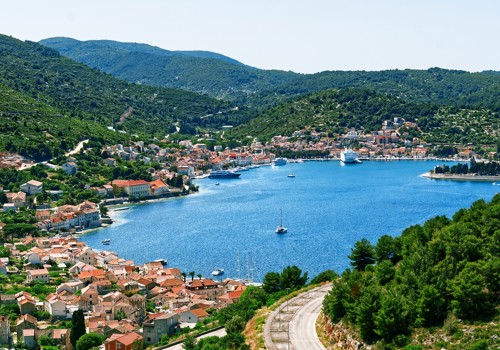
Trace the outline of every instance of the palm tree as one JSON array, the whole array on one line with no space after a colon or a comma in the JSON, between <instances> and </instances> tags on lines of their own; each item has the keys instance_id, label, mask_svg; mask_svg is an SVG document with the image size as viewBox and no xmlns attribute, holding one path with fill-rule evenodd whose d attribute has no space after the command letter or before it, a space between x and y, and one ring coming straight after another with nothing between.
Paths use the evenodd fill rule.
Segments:
<instances>
[{"instance_id":1,"label":"palm tree","mask_svg":"<svg viewBox=\"0 0 500 350\"><path fill-rule=\"evenodd\" d=\"M187 274L186 272L182 272L181 274L183 277L183 281L186 282L186 278Z\"/></svg>"},{"instance_id":2,"label":"palm tree","mask_svg":"<svg viewBox=\"0 0 500 350\"><path fill-rule=\"evenodd\" d=\"M202 274L198 274L197 276L201 281L202 275Z\"/></svg>"},{"instance_id":3,"label":"palm tree","mask_svg":"<svg viewBox=\"0 0 500 350\"><path fill-rule=\"evenodd\" d=\"M191 278L193 282L195 274L195 273L196 272L193 271L189 272L189 274Z\"/></svg>"}]
</instances>

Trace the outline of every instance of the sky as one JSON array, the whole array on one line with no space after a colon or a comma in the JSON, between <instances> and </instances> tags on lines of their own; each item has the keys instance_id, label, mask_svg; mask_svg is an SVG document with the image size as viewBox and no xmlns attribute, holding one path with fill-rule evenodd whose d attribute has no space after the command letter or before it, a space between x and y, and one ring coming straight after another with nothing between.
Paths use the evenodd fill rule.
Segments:
<instances>
[{"instance_id":1,"label":"sky","mask_svg":"<svg viewBox=\"0 0 500 350\"><path fill-rule=\"evenodd\" d=\"M229 0L2 0L0 15L0 33L24 40L38 41L45 38L61 36L84 40L103 39L151 44L168 50L204 50L220 53L251 66L263 69L275 69L305 73L313 73L328 70L346 70L425 69L437 67L470 71L500 70L500 0L253 0L249 1Z\"/></svg>"}]
</instances>

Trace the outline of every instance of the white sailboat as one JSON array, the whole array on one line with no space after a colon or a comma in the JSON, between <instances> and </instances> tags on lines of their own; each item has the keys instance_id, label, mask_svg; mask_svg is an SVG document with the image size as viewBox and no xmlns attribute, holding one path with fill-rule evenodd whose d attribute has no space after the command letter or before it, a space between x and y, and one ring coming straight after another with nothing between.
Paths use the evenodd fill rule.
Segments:
<instances>
[{"instance_id":1,"label":"white sailboat","mask_svg":"<svg viewBox=\"0 0 500 350\"><path fill-rule=\"evenodd\" d=\"M280 221L280 225L276 228L275 232L279 234L284 233L288 232L287 231L287 227L286 229L283 225L282 218L282 209L280 208L281 217Z\"/></svg>"}]
</instances>

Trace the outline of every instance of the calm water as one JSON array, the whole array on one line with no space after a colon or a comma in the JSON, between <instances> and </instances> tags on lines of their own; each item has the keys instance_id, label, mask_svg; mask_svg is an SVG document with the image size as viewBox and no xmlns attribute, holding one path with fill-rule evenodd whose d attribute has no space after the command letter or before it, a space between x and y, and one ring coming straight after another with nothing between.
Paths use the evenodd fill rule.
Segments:
<instances>
[{"instance_id":1,"label":"calm water","mask_svg":"<svg viewBox=\"0 0 500 350\"><path fill-rule=\"evenodd\" d=\"M430 180L419 176L439 163L428 161L366 162L358 165L343 166L338 161L309 162L278 167L267 166L243 172L240 179L226 180L197 179L201 191L197 194L165 201L134 206L128 210L114 213L118 223L83 236L82 240L93 248L102 249L101 239L110 238L112 244L105 247L138 264L161 258L168 258L169 266L178 267L185 272L194 271L208 277L215 267L224 268L228 277L252 278L259 282L268 271L281 271L286 265L297 265L311 277L328 268L341 272L349 266L348 256L354 243L364 237L375 243L382 234L398 235L408 226L421 223L437 215L451 216L460 208L469 207L476 199L490 200L500 187L487 183L458 182ZM280 220L280 207L283 212L283 223L288 229L288 233L278 236L274 231ZM296 178L286 177L292 171Z\"/></svg>"}]
</instances>

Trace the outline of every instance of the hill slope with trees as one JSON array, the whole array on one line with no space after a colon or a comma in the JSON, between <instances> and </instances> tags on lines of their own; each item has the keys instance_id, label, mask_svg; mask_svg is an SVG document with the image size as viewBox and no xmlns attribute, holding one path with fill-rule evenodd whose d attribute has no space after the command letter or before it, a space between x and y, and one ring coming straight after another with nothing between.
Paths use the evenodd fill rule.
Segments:
<instances>
[{"instance_id":1,"label":"hill slope with trees","mask_svg":"<svg viewBox=\"0 0 500 350\"><path fill-rule=\"evenodd\" d=\"M216 97L245 102L247 106L258 108L275 104L294 97L335 88L340 89L352 87L364 88L410 101L476 109L490 109L500 113L500 76L497 72L487 71L479 73L433 68L426 70L344 71L327 71L314 74L301 74L276 70L262 70L244 65L225 56L210 53L190 52L174 52L143 44L133 44L100 40L88 41L79 41L67 38L49 38L40 42L57 50L64 55L128 81L157 86L180 88Z\"/></svg>"},{"instance_id":2,"label":"hill slope with trees","mask_svg":"<svg viewBox=\"0 0 500 350\"><path fill-rule=\"evenodd\" d=\"M181 90L137 85L123 81L60 55L57 51L33 42L25 42L0 34L0 84L59 110L62 114L96 122L104 126L112 126L117 129L123 129L130 133L140 133L162 135L176 130L174 124L178 126L186 125L192 128L199 125L207 126L224 124L230 121L237 122L241 118L247 118L244 111L233 108L230 104L205 96Z\"/></svg>"},{"instance_id":3,"label":"hill slope with trees","mask_svg":"<svg viewBox=\"0 0 500 350\"><path fill-rule=\"evenodd\" d=\"M200 51L171 51L144 44L127 43L105 40L80 41L68 38L49 38L40 41L41 44L57 50L63 55L124 80L145 85L158 86L177 88L204 94L214 97L232 100L241 100L263 89L272 89L295 78L298 74L290 72L276 71L266 71L247 66L231 58L215 53Z\"/></svg>"},{"instance_id":4,"label":"hill slope with trees","mask_svg":"<svg viewBox=\"0 0 500 350\"><path fill-rule=\"evenodd\" d=\"M366 342L384 344L387 348L401 347L410 342L412 335L421 335L413 338L414 349L427 349L424 343L432 338L430 342L447 349L488 349L499 343L494 334L498 329L500 286L500 238L499 234L500 220L500 193L489 202L478 200L468 209L460 209L451 219L441 216L429 220L423 225L412 226L405 230L400 237L382 236L374 246L366 238L356 243L349 258L352 268L345 271L340 279L334 282L332 292L324 299L323 310L332 322L343 321ZM429 335L426 327L431 327L430 333L441 325L443 330L442 341L439 334Z\"/></svg>"},{"instance_id":5,"label":"hill slope with trees","mask_svg":"<svg viewBox=\"0 0 500 350\"><path fill-rule=\"evenodd\" d=\"M383 121L399 117L411 122L416 122L419 127L409 131L409 137L417 136L429 142L440 143L448 142L455 143L461 143L474 142L478 144L498 144L497 132L500 128L500 121L496 114L488 110L473 110L442 106L434 104L412 102L364 89L352 88L338 90L329 90L300 97L267 109L248 123L240 126L228 133L227 137L242 139L247 135L255 136L263 140L267 140L276 135L291 136L295 130L301 130L307 127L318 132L343 134L352 128L358 130L363 129L367 132L380 130Z\"/></svg>"}]
</instances>

